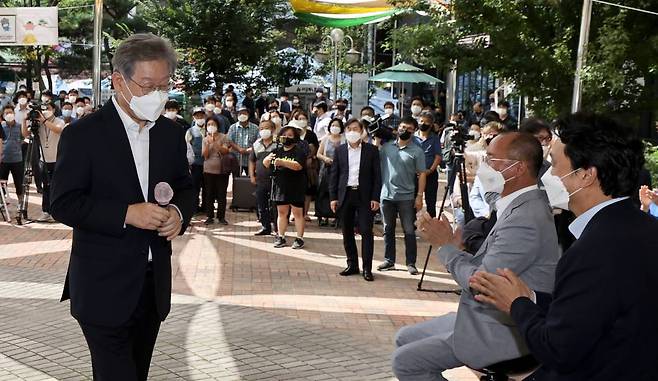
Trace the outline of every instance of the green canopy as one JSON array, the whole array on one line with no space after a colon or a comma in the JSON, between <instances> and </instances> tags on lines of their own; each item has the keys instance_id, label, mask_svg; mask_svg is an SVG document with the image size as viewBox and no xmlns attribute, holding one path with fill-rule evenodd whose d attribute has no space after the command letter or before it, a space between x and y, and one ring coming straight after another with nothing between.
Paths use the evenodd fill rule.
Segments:
<instances>
[{"instance_id":1,"label":"green canopy","mask_svg":"<svg viewBox=\"0 0 658 381\"><path fill-rule=\"evenodd\" d=\"M378 82L393 82L416 83L443 83L443 81L425 73L420 68L404 63L402 63L386 69L382 72L370 78L369 81Z\"/></svg>"}]
</instances>

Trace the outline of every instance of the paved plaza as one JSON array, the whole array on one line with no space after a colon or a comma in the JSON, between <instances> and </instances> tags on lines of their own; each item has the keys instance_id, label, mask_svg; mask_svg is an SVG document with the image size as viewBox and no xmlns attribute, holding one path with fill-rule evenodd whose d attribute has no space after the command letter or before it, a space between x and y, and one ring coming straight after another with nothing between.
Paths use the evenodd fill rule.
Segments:
<instances>
[{"instance_id":1,"label":"paved plaza","mask_svg":"<svg viewBox=\"0 0 658 381\"><path fill-rule=\"evenodd\" d=\"M271 237L252 237L259 227L254 213L227 213L228 226L203 224L204 216L196 216L186 234L175 241L173 259L173 302L171 314L161 327L149 377L154 380L394 380L389 364L394 334L400 327L456 310L457 295L416 291L419 276L410 276L400 264L397 271L374 272L375 282L365 282L360 276L342 277L337 274L345 265L341 233L331 228L319 228L315 219L306 232L306 246L303 250L273 249ZM0 221L0 380L91 380L90 360L81 330L69 313L69 304L59 302L71 244L71 229L61 224L32 223L20 227ZM426 288L451 290L457 287L439 263L432 257L425 283ZM375 228L375 267L384 259L381 225ZM444 374L451 380L478 380L471 371L461 368ZM31 217L40 215L40 197L31 197ZM427 246L419 243L418 265L421 269ZM398 252L404 257L401 231L398 238ZM14 196L9 209L15 210L16 204Z\"/></svg>"}]
</instances>

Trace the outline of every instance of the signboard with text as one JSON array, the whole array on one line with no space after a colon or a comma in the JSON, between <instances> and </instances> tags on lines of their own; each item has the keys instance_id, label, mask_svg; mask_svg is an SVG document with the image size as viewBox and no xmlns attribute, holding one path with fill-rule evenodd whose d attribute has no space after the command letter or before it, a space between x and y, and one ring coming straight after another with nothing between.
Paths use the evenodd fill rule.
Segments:
<instances>
[{"instance_id":1,"label":"signboard with text","mask_svg":"<svg viewBox=\"0 0 658 381\"><path fill-rule=\"evenodd\" d=\"M20 8L0 8L0 45L17 46L54 45L58 45L58 11L57 7L24 7Z\"/></svg>"}]
</instances>

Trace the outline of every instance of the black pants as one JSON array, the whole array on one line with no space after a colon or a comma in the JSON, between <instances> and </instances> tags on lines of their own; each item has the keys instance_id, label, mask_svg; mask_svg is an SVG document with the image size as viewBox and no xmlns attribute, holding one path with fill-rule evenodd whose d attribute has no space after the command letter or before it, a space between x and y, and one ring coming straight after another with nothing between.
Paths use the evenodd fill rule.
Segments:
<instances>
[{"instance_id":1,"label":"black pants","mask_svg":"<svg viewBox=\"0 0 658 381\"><path fill-rule=\"evenodd\" d=\"M256 190L256 194L258 213L263 230L272 231L272 220L277 221L272 215L272 211L270 206L271 184L269 181L257 183Z\"/></svg>"},{"instance_id":2,"label":"black pants","mask_svg":"<svg viewBox=\"0 0 658 381\"><path fill-rule=\"evenodd\" d=\"M426 208L428 213L432 218L436 217L436 207L438 187L438 172L434 171L431 175L426 176L426 183L425 194Z\"/></svg>"},{"instance_id":3,"label":"black pants","mask_svg":"<svg viewBox=\"0 0 658 381\"><path fill-rule=\"evenodd\" d=\"M205 187L203 187L203 182L204 178L203 177L203 165L197 165L193 164L191 167L191 174L195 191L196 197L196 201L197 209L202 207L205 211L205 205L203 204L204 198L202 194L202 205L199 207L199 196L201 192L202 187L205 193Z\"/></svg>"},{"instance_id":4,"label":"black pants","mask_svg":"<svg viewBox=\"0 0 658 381\"><path fill-rule=\"evenodd\" d=\"M24 170L24 162L8 163L2 162L4 163L0 163L0 179L4 180L8 180L9 174L11 173L14 183L16 190L16 194L20 197L23 192Z\"/></svg>"},{"instance_id":5,"label":"black pants","mask_svg":"<svg viewBox=\"0 0 658 381\"><path fill-rule=\"evenodd\" d=\"M206 197L204 204L206 205L207 216L210 218L215 218L214 203L216 200L218 204L216 215L218 219L223 220L225 219L225 215L227 203L227 191L229 180L229 174L214 174L204 173L204 185L206 189L205 193Z\"/></svg>"},{"instance_id":6,"label":"black pants","mask_svg":"<svg viewBox=\"0 0 658 381\"><path fill-rule=\"evenodd\" d=\"M40 159L41 155L40 152L40 148L38 145L34 144L32 148L32 152L31 163L32 170L35 186L38 192L43 192L43 180L44 172L42 167L43 163Z\"/></svg>"},{"instance_id":7,"label":"black pants","mask_svg":"<svg viewBox=\"0 0 658 381\"><path fill-rule=\"evenodd\" d=\"M347 266L358 268L358 255L354 233L355 223L358 223L359 230L362 237L362 252L363 270L371 271L374 246L373 229L373 219L374 215L370 208L370 200L361 200L358 190L352 190L348 189L345 198L344 204L340 206L339 214L341 218L342 223L343 243L347 258Z\"/></svg>"},{"instance_id":8,"label":"black pants","mask_svg":"<svg viewBox=\"0 0 658 381\"><path fill-rule=\"evenodd\" d=\"M152 271L148 270L146 274L142 293L136 309L128 321L122 326L112 327L92 325L79 322L88 345L92 359L93 377L94 381L140 381L147 380L152 354L160 326L160 320L156 311L154 281Z\"/></svg>"},{"instance_id":9,"label":"black pants","mask_svg":"<svg viewBox=\"0 0 658 381\"><path fill-rule=\"evenodd\" d=\"M44 163L43 182L43 188L42 207L42 211L46 213L50 213L50 180L51 180L55 165L55 163Z\"/></svg>"}]
</instances>

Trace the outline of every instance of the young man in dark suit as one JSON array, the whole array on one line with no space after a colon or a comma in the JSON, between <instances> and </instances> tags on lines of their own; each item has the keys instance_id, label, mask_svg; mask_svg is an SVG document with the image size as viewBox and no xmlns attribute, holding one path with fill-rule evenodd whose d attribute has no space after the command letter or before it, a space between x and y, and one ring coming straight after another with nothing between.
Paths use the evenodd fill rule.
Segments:
<instances>
[{"instance_id":1,"label":"young man in dark suit","mask_svg":"<svg viewBox=\"0 0 658 381\"><path fill-rule=\"evenodd\" d=\"M342 223L343 242L347 258L347 267L339 274L343 276L359 274L358 255L354 234L355 219L359 216L357 222L362 239L363 278L367 281L373 281L372 268L372 262L374 246L373 229L374 212L378 210L381 188L381 172L378 149L374 146L361 141L364 126L358 119L350 119L345 126L347 143L337 147L331 170L329 180L330 205L333 212L340 216Z\"/></svg>"},{"instance_id":2,"label":"young man in dark suit","mask_svg":"<svg viewBox=\"0 0 658 381\"><path fill-rule=\"evenodd\" d=\"M655 380L658 375L658 305L655 301L655 286L658 282L658 222L640 211L629 197L635 193L639 173L644 161L642 144L631 132L611 120L597 115L578 113L557 121L558 139L551 150L552 168L541 178L552 206L572 210L577 217L568 228L577 239L561 258L557 266L554 292L550 294L533 291L509 269L499 269L497 274L477 273L470 280L471 288L481 293L475 298L512 315L531 353L542 366L527 380Z\"/></svg>"},{"instance_id":3,"label":"young man in dark suit","mask_svg":"<svg viewBox=\"0 0 658 381\"><path fill-rule=\"evenodd\" d=\"M146 380L152 354L160 324L170 312L172 240L185 231L195 207L193 184L189 173L183 129L176 128L175 122L161 115L170 89L170 78L176 67L176 54L168 42L151 34L136 34L123 41L114 54L112 80L117 94L100 109L77 122L74 126L64 130L60 140L57 160L52 181L51 213L55 219L73 228L73 239L69 267L62 299L71 299L71 314L78 320L88 344L92 361L94 380ZM156 204L164 198L154 194L157 183L167 183L173 191L165 198L163 207Z\"/></svg>"}]
</instances>

